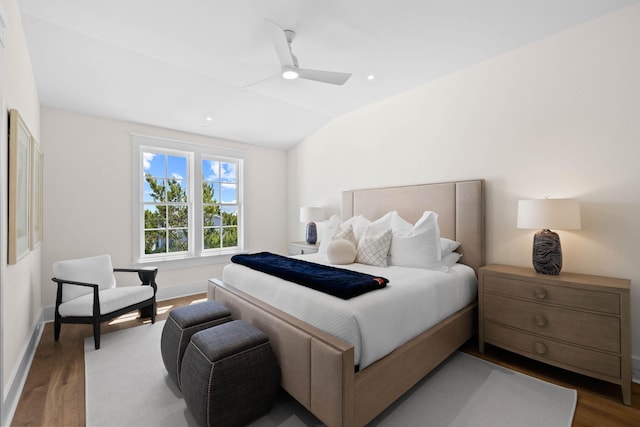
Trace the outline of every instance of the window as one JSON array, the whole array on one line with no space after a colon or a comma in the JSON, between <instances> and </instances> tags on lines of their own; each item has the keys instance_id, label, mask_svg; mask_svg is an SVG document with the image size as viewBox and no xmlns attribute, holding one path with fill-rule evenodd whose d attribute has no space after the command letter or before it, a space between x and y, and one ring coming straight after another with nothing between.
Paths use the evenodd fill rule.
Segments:
<instances>
[{"instance_id":1,"label":"window","mask_svg":"<svg viewBox=\"0 0 640 427\"><path fill-rule=\"evenodd\" d=\"M217 149L188 143L136 135L132 137L134 151L134 224L136 224L134 248L138 262L201 258L210 256L231 254L241 251L243 246L242 213L242 177L243 153Z\"/></svg>"},{"instance_id":2,"label":"window","mask_svg":"<svg viewBox=\"0 0 640 427\"><path fill-rule=\"evenodd\" d=\"M204 250L232 248L238 246L238 217L239 213L238 194L238 162L211 158L202 159L202 190L203 222Z\"/></svg>"},{"instance_id":3,"label":"window","mask_svg":"<svg viewBox=\"0 0 640 427\"><path fill-rule=\"evenodd\" d=\"M178 154L173 155L146 148L142 154L144 177L143 183L144 251L144 255L179 253L189 253L189 223L192 198L189 194L189 161L191 156Z\"/></svg>"}]
</instances>

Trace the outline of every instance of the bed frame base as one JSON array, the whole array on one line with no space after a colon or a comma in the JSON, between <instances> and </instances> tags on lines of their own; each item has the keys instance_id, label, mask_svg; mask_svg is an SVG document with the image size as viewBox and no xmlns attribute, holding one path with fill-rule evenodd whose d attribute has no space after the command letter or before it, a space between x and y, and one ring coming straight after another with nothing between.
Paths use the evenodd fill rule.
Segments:
<instances>
[{"instance_id":1,"label":"bed frame base","mask_svg":"<svg viewBox=\"0 0 640 427\"><path fill-rule=\"evenodd\" d=\"M271 344L282 371L281 386L296 400L329 427L338 426L363 426L373 419L474 335L477 303L469 305L400 347L379 361L358 372L354 373L354 350L352 346L217 279L210 279L209 284L209 299L218 301L230 310L233 318L241 318L263 330L270 338Z\"/></svg>"},{"instance_id":2,"label":"bed frame base","mask_svg":"<svg viewBox=\"0 0 640 427\"><path fill-rule=\"evenodd\" d=\"M473 336L477 317L477 304L473 303L464 308L394 351L387 356L355 375L355 395L361 404L356 405L355 421L354 425L364 425L372 420L454 352L469 339Z\"/></svg>"}]
</instances>

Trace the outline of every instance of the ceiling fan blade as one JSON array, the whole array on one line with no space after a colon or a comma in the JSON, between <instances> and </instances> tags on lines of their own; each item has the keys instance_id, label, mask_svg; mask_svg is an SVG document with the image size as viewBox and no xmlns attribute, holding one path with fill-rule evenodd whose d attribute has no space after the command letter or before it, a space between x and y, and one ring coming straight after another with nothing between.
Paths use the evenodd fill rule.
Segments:
<instances>
[{"instance_id":1,"label":"ceiling fan blade","mask_svg":"<svg viewBox=\"0 0 640 427\"><path fill-rule=\"evenodd\" d=\"M351 77L351 73L336 72L330 71L315 70L307 69L302 69L298 68L295 70L299 73L299 78L332 84L337 85L342 85Z\"/></svg>"},{"instance_id":2,"label":"ceiling fan blade","mask_svg":"<svg viewBox=\"0 0 640 427\"><path fill-rule=\"evenodd\" d=\"M264 19L268 24L269 30L274 48L280 60L282 66L287 67L294 67L294 60L289 43L286 37L284 30L281 28L274 22L268 19Z\"/></svg>"}]
</instances>

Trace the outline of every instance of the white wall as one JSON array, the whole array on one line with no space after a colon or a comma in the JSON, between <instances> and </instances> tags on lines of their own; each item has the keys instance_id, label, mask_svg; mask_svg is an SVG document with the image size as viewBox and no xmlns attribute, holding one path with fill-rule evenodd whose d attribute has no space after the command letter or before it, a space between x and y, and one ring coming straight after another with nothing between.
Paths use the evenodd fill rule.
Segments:
<instances>
[{"instance_id":1,"label":"white wall","mask_svg":"<svg viewBox=\"0 0 640 427\"><path fill-rule=\"evenodd\" d=\"M8 164L6 155L8 151L7 130L7 110L17 109L31 132L36 138L40 139L39 116L39 101L25 39L20 14L16 0L3 0L0 6L4 11L7 27L4 37L5 42L2 75L2 99L0 142L0 202L2 210L0 232L0 272L2 291L1 312L2 344L2 355L3 403L21 358L39 315L41 306L40 277L41 249L36 249L14 265L7 265L7 242L8 210Z\"/></svg>"},{"instance_id":2,"label":"white wall","mask_svg":"<svg viewBox=\"0 0 640 427\"><path fill-rule=\"evenodd\" d=\"M289 213L293 218L299 206L315 203L327 205L333 213L340 213L340 191L348 189L480 178L486 179L487 262L530 266L533 230L520 230L515 227L517 199L575 197L581 201L582 230L561 233L565 271L569 271L628 278L632 280L633 355L640 355L640 151L640 5L635 5L516 50L421 87L334 120L289 152ZM288 233L292 239L302 239L304 227L291 220Z\"/></svg>"},{"instance_id":3,"label":"white wall","mask_svg":"<svg viewBox=\"0 0 640 427\"><path fill-rule=\"evenodd\" d=\"M44 157L44 240L42 252L42 268L43 272L42 299L44 307L55 303L55 288L49 279L52 275L52 264L58 260L109 253L115 266L126 267L132 264L132 152L131 133L135 133L225 148L239 149L246 152L245 171L246 242L248 251L268 250L285 254L287 240L286 195L287 157L285 152L143 125L117 121L48 108L42 108L41 126ZM161 263L157 281L160 292L163 288L200 283L206 284L208 278L221 276L222 265L212 262L204 266L168 270Z\"/></svg>"}]
</instances>

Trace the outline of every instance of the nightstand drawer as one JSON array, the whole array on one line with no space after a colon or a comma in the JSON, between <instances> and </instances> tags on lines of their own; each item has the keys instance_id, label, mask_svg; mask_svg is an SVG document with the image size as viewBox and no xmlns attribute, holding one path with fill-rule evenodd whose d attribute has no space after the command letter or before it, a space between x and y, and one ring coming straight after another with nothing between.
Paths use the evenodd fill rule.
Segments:
<instances>
[{"instance_id":1,"label":"nightstand drawer","mask_svg":"<svg viewBox=\"0 0 640 427\"><path fill-rule=\"evenodd\" d=\"M529 332L531 332L571 343L617 353L621 351L620 320L616 317L567 309L510 298L494 294L484 294L484 320L489 320Z\"/></svg>"},{"instance_id":2,"label":"nightstand drawer","mask_svg":"<svg viewBox=\"0 0 640 427\"><path fill-rule=\"evenodd\" d=\"M620 367L621 363L620 357L565 344L528 334L487 322L484 326L485 338L487 342L541 361L554 364L564 368L574 369L587 374L590 372L617 378L621 377Z\"/></svg>"},{"instance_id":3,"label":"nightstand drawer","mask_svg":"<svg viewBox=\"0 0 640 427\"><path fill-rule=\"evenodd\" d=\"M309 244L305 242L290 242L288 245L288 251L289 255L297 255L317 253L318 252L319 246L315 244Z\"/></svg>"},{"instance_id":4,"label":"nightstand drawer","mask_svg":"<svg viewBox=\"0 0 640 427\"><path fill-rule=\"evenodd\" d=\"M572 308L589 310L613 314L620 314L620 299L618 293L613 293L585 290L564 286L548 285L538 282L533 282L497 276L493 276L485 282L485 291L498 293L539 302L566 306Z\"/></svg>"}]
</instances>

